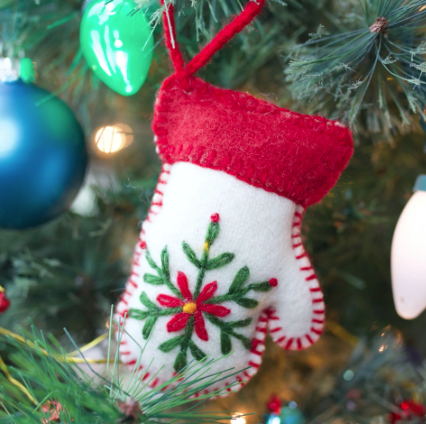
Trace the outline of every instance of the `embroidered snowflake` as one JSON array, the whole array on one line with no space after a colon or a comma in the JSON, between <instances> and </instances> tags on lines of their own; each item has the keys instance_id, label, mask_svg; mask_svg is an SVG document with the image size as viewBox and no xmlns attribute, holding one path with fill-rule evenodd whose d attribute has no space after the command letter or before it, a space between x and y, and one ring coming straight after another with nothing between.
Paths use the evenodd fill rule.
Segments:
<instances>
[{"instance_id":1,"label":"embroidered snowflake","mask_svg":"<svg viewBox=\"0 0 426 424\"><path fill-rule=\"evenodd\" d=\"M164 316L173 316L167 323L167 330L172 333L182 331L184 333L170 339L158 346L161 351L170 352L179 346L180 350L176 357L174 364L175 371L179 371L186 366L188 349L195 360L201 360L207 356L196 344L192 339L194 331L200 340L208 341L209 337L205 325L205 318L220 330L221 352L227 355L232 349L232 338L239 339L247 350L251 348L251 340L235 330L247 326L251 323L252 318L235 321L225 321L221 319L231 314L231 310L219 303L232 301L241 307L251 309L258 306L258 300L245 297L250 291L261 292L267 292L278 284L275 278L259 283L250 284L244 287L250 275L249 268L245 266L238 271L229 287L228 291L225 295L214 296L218 287L216 280L203 286L206 272L225 266L233 260L235 255L231 253L224 253L214 258L209 257L210 247L218 236L220 230L218 214L213 214L207 232L202 255L200 260L194 251L185 241L181 244L187 259L199 270L193 294L189 289L188 280L184 272L178 272L177 279L177 287L171 282L169 267L169 255L166 246L161 253L161 267L156 264L147 249L146 259L150 267L155 271L157 275L147 273L142 277L145 283L153 285L165 285L175 295L161 294L155 299L162 308L148 298L147 293L141 292L140 301L148 309L142 310L131 308L129 312L129 317L145 321L142 333L145 340L149 337L159 317Z\"/></svg>"},{"instance_id":2,"label":"embroidered snowflake","mask_svg":"<svg viewBox=\"0 0 426 424\"><path fill-rule=\"evenodd\" d=\"M224 317L230 314L231 310L223 306L207 303L213 296L217 289L217 282L215 281L210 283L205 286L195 301L189 289L187 277L183 272L178 272L177 283L184 300L164 294L160 294L157 298L159 304L168 308L172 308L179 307L183 311L178 313L167 323L167 331L172 332L179 331L186 327L192 314L193 316L194 326L195 332L200 339L205 341L209 340L202 312L210 314L217 317Z\"/></svg>"}]
</instances>

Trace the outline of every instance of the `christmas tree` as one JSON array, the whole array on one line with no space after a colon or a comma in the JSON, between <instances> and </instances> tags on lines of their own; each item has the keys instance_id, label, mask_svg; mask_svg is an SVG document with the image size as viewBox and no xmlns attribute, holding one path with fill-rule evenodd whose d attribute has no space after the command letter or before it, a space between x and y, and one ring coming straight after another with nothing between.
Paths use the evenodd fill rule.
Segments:
<instances>
[{"instance_id":1,"label":"christmas tree","mask_svg":"<svg viewBox=\"0 0 426 424\"><path fill-rule=\"evenodd\" d=\"M10 304L0 316L0 422L124 422L173 422L291 423L384 423L425 422L423 353L426 349L422 334L424 314L408 322L397 315L392 297L391 274L391 244L397 222L412 193L414 182L425 166L425 44L426 0L310 0L266 1L260 13L198 69L197 76L213 86L236 91L242 100L251 98L305 115L319 115L351 129L355 151L335 186L318 202L307 202L300 236L323 291L327 319L321 339L309 349L298 351L298 338L281 339L272 332L253 348L253 336L245 332L258 318L254 312L281 291L282 281L276 274L257 279L255 260L238 267L242 251L252 249L249 241L237 251L221 249L221 238L250 231L242 225L227 226L226 216L213 209L201 223L194 218L186 233L173 226L179 253L164 243L158 258L138 235L159 201L158 184L167 172L156 151L156 146L164 163L164 144L153 144L153 108L163 99L162 81L174 73L168 52L179 47L185 66L198 66L192 61L219 32L246 8L246 3L232 0L165 1L129 0L0 0L0 129L0 165L17 173L13 180L0 170L0 199L14 199L22 208L0 208L0 284ZM85 153L55 154L56 169L48 170L51 147L26 154L29 165L19 168L21 161L6 163L16 133L9 128L12 116L21 134L62 131L72 140L85 140L89 164L82 184ZM15 189L17 181L32 180L38 167L47 171L37 198L57 190L60 205L38 225L23 225L22 210L30 211L30 199ZM117 347L126 337L124 322L139 321L141 340L151 342L162 318L169 333L157 352L148 347L127 370ZM130 273L138 271L134 255L135 250L151 267L140 275L146 295L137 294L138 307L122 305ZM200 124L178 98L165 113L186 138ZM266 345L258 373L248 382L241 380L257 363L246 369L230 363L230 352L251 348L261 353ZM192 277L186 271L175 275L168 270L178 253L201 281L195 290L188 289ZM155 363L168 353L175 375L156 384ZM74 166L66 192L53 186L72 159ZM199 342L216 337L217 330L217 355L210 356ZM112 80L107 69L126 69L126 78ZM204 188L206 197L213 197L222 180ZM268 137L279 138L281 133L268 121ZM234 272L222 294L220 276ZM121 19L110 23L100 19L112 11ZM241 384L248 383L236 393L213 400ZM244 117L242 125L253 130L255 120ZM20 77L20 91L5 92ZM279 237L270 220L269 239ZM34 83L47 91L24 91ZM111 39L99 37L109 24ZM272 309L258 319L275 319ZM233 319L234 306L246 314ZM69 120L58 112L67 105ZM323 164L332 153L321 150ZM131 370L144 363L142 375ZM175 31L166 32L174 16ZM262 2L248 1L253 11ZM307 136L306 146L316 142ZM265 203L259 214L272 206Z\"/></svg>"}]
</instances>

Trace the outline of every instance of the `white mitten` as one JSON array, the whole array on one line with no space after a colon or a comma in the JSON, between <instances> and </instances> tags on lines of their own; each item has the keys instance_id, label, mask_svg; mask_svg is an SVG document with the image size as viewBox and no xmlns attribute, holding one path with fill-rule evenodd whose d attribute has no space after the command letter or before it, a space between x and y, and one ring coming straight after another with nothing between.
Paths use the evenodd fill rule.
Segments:
<instances>
[{"instance_id":1,"label":"white mitten","mask_svg":"<svg viewBox=\"0 0 426 424\"><path fill-rule=\"evenodd\" d=\"M172 57L177 72L164 82L157 97L153 127L158 151L164 164L147 219L143 224L130 277L116 310L121 319L125 318L125 332L120 348L122 361L131 366L136 364L140 355L140 346L148 345L140 367L145 368L155 358L148 375L155 373L154 386L170 378L192 360L199 361L208 356L216 359L228 353L226 366L240 370L251 367L237 377L242 382L254 375L259 367L268 329L274 341L286 349L303 349L314 343L322 332L324 321L323 297L315 274L303 246L300 231L304 208L320 200L336 182L352 153L353 145L350 132L339 123L294 113L248 95L214 87L191 75L205 62L197 56L184 68L179 52L174 49ZM243 13L233 21L258 11L262 3L250 2ZM225 365L220 361L212 365L212 372L224 370ZM174 16L170 5L168 17Z\"/></svg>"}]
</instances>

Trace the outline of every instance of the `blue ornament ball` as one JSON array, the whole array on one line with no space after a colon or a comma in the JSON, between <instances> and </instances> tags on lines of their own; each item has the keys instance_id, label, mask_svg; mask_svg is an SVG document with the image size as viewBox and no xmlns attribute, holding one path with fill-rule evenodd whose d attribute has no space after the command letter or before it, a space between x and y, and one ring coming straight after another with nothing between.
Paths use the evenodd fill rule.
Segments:
<instances>
[{"instance_id":1,"label":"blue ornament ball","mask_svg":"<svg viewBox=\"0 0 426 424\"><path fill-rule=\"evenodd\" d=\"M10 82L0 83L0 228L13 229L22 229L43 224L56 217L69 207L79 190L84 179L88 158L82 129L73 113L65 103L48 92L32 84L27 84L20 80Z\"/></svg>"}]
</instances>

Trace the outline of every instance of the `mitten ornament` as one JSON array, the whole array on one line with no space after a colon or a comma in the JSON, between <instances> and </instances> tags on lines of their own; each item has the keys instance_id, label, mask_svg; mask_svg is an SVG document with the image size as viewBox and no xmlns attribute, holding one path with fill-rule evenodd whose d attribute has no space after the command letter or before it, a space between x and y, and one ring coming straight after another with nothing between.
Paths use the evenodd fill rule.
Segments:
<instances>
[{"instance_id":1,"label":"mitten ornament","mask_svg":"<svg viewBox=\"0 0 426 424\"><path fill-rule=\"evenodd\" d=\"M191 362L228 355L225 360L214 363L210 366L212 373L228 367L243 371L236 377L242 384L255 374L260 365L267 331L281 348L297 350L310 346L320 337L324 322L324 302L317 278L302 244L301 223L305 208L321 199L333 187L352 154L353 144L349 130L339 123L322 118L297 114L246 94L217 88L194 76L228 40L248 24L261 10L263 0L253 1L194 58L186 65L176 43L172 5L167 5L164 15L165 39L176 72L164 81L156 100L153 127L157 147L163 166L148 215L142 227L129 280L116 310L125 330L119 349L123 363L143 369L151 365L145 376L155 386L169 379ZM231 382L223 381L212 386L210 390L215 390ZM148 353L140 359L141 350L146 344Z\"/></svg>"}]
</instances>

